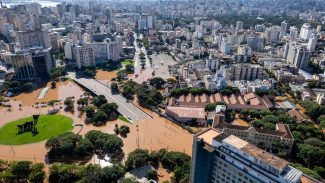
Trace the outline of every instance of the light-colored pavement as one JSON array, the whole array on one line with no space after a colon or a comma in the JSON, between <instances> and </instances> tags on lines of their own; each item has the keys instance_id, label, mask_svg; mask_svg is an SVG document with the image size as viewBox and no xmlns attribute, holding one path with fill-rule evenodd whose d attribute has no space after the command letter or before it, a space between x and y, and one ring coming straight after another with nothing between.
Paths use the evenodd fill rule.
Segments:
<instances>
[{"instance_id":1,"label":"light-colored pavement","mask_svg":"<svg viewBox=\"0 0 325 183\"><path fill-rule=\"evenodd\" d=\"M119 106L118 111L132 122L133 122L150 118L151 117L136 106L129 102L122 96L118 94L113 95L110 88L105 84L101 82L94 79L86 78L77 78L74 73L69 73L70 79L71 77L74 81L90 90L93 93L97 95L104 95L108 101L109 102L113 102L117 104Z\"/></svg>"}]
</instances>

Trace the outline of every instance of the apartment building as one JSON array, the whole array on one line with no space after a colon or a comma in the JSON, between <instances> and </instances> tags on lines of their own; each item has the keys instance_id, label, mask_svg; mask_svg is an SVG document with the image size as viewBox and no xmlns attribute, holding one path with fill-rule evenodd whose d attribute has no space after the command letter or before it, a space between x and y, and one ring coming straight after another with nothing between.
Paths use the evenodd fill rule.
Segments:
<instances>
[{"instance_id":1,"label":"apartment building","mask_svg":"<svg viewBox=\"0 0 325 183\"><path fill-rule=\"evenodd\" d=\"M254 80L258 79L263 80L268 79L269 76L268 75L264 70L262 66L253 64L234 64L224 70L223 75L227 80Z\"/></svg>"},{"instance_id":2,"label":"apartment building","mask_svg":"<svg viewBox=\"0 0 325 183\"><path fill-rule=\"evenodd\" d=\"M75 49L75 55L77 66L80 70L81 67L86 67L95 66L95 60L94 51L92 46L88 44L86 44L82 46L76 46Z\"/></svg>"}]
</instances>

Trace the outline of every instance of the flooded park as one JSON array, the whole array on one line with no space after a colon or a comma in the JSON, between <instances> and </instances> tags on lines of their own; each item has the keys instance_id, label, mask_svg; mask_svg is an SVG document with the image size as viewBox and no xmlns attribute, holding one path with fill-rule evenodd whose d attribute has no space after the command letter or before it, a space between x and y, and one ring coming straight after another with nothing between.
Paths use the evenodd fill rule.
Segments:
<instances>
[{"instance_id":1,"label":"flooded park","mask_svg":"<svg viewBox=\"0 0 325 183\"><path fill-rule=\"evenodd\" d=\"M7 98L11 101L5 102L12 107L0 107L0 128L7 123L21 118L25 118L37 114L47 114L48 111L54 109L52 108L60 109L59 113L73 119L73 132L83 135L92 130L98 130L107 133L114 133L115 124L122 125L126 125L130 127L130 132L126 138L122 138L124 143L123 151L126 155L137 148L142 148L150 151L154 151L165 148L171 151L180 151L191 155L192 143L193 135L170 121L150 111L146 111L152 116L152 118L135 122L132 124L120 120L110 121L104 126L96 127L92 125L84 125L84 115L79 115L79 111L77 109L77 105L76 103L74 113L63 111L63 101L68 97L74 97L76 102L84 93L85 91L72 81L65 81L63 82L58 82L55 89L49 88L43 98L38 98L43 89L43 88L37 89L30 93L23 93L17 96ZM0 145L0 159L13 160L27 160L41 162L45 162L45 158L47 151L45 147L45 141L35 143L15 146L5 145ZM52 106L46 106L45 104L52 100L60 100L59 104ZM99 79L106 80L106 76L110 76L113 77L114 75L106 75L103 72ZM76 126L74 125L83 124L83 127ZM44 87L51 85L49 83Z\"/></svg>"}]
</instances>

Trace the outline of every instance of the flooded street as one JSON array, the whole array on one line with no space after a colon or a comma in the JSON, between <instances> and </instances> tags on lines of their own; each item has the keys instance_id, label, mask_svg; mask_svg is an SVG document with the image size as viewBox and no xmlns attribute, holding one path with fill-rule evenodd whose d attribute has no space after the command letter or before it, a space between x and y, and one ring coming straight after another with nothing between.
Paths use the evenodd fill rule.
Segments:
<instances>
[{"instance_id":1,"label":"flooded street","mask_svg":"<svg viewBox=\"0 0 325 183\"><path fill-rule=\"evenodd\" d=\"M149 151L153 151L165 148L171 151L180 151L191 155L192 143L193 135L188 132L177 125L162 117L150 111L146 110L153 118L148 120L138 121L133 124L128 123L120 120L108 122L106 126L96 127L92 125L85 125L82 129L79 127L74 127L73 132L82 134L83 135L92 130L97 130L108 133L114 133L115 124L129 126L131 131L126 138L122 138L124 143L123 151L127 154L137 148L149 149ZM50 89L43 99L36 99L42 89L40 89L28 94L22 94L12 98L9 103L12 107L10 112L6 107L0 107L0 127L7 123L21 118L28 117L34 114L46 114L52 107L35 108L35 102L47 102L54 99L58 99L62 102L53 108L63 107L63 101L68 97L74 97L76 102L84 92L80 87L73 82L69 81L57 83L56 89ZM40 162L44 162L47 151L45 147L45 141L37 143L17 146L0 145L0 159L13 160L27 160ZM84 116L78 117L77 105L75 102L75 111L73 114L69 112L65 112L62 108L59 113L70 117L74 120L73 124L84 124ZM113 76L111 73L107 75L99 75L102 79L106 79L106 77Z\"/></svg>"}]
</instances>

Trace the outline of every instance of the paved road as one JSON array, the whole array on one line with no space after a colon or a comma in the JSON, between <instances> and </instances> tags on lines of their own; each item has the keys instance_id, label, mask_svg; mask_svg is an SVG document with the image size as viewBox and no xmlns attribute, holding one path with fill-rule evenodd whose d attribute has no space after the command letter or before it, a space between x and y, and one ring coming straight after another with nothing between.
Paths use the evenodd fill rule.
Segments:
<instances>
[{"instance_id":1,"label":"paved road","mask_svg":"<svg viewBox=\"0 0 325 183\"><path fill-rule=\"evenodd\" d=\"M106 85L94 79L84 78L77 78L74 73L69 73L69 75L74 81L87 88L93 93L97 95L104 95L108 101L109 102L113 102L117 104L119 106L118 111L124 116L131 119L131 122L133 122L144 119L150 118L150 116L131 103L127 101L124 97L118 94L113 95L110 88Z\"/></svg>"}]
</instances>

